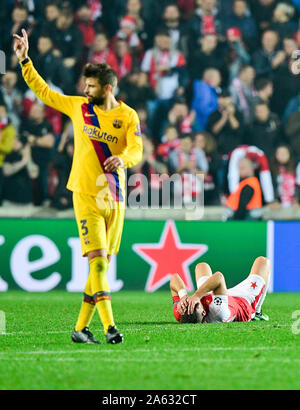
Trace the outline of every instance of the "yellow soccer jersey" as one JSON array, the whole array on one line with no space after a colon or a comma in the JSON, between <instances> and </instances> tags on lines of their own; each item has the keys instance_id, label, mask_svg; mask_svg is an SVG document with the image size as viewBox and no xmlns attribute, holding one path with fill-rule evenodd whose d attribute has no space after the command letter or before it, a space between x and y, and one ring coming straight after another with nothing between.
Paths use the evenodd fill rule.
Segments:
<instances>
[{"instance_id":1,"label":"yellow soccer jersey","mask_svg":"<svg viewBox=\"0 0 300 410\"><path fill-rule=\"evenodd\" d=\"M99 106L89 103L87 97L77 96L66 96L52 90L34 68L32 61L28 58L21 64L23 77L27 84L37 96L41 100L47 105L52 107L70 117L73 123L74 133L74 153L72 167L67 187L71 191L94 196L99 196L100 191L106 196L109 191L112 199L119 202L123 201L125 197L125 176L124 169L119 169L114 172L104 174L103 162L112 155L118 155L123 161L125 167L132 167L141 161L143 148L139 121L137 113L123 102L119 101L120 105L113 109L106 111L101 110Z\"/></svg>"}]
</instances>

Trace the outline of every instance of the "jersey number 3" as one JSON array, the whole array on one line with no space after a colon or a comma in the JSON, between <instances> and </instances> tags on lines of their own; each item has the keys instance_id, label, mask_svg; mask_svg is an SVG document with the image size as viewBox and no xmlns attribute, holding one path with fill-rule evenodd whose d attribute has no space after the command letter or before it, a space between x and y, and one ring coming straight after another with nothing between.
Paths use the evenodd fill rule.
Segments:
<instances>
[{"instance_id":1,"label":"jersey number 3","mask_svg":"<svg viewBox=\"0 0 300 410\"><path fill-rule=\"evenodd\" d=\"M85 219L81 220L80 219L81 225L82 235L84 236L88 234L88 229L86 225L87 224L87 220Z\"/></svg>"}]
</instances>

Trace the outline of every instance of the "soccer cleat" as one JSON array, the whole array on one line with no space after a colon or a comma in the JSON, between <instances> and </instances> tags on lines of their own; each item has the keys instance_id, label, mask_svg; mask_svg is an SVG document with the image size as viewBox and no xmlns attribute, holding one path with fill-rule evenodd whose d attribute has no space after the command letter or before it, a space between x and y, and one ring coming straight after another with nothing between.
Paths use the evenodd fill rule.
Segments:
<instances>
[{"instance_id":1,"label":"soccer cleat","mask_svg":"<svg viewBox=\"0 0 300 410\"><path fill-rule=\"evenodd\" d=\"M97 344L101 344L101 342L95 339L92 333L90 332L88 327L86 327L81 331L77 331L74 329L71 336L73 342L78 343Z\"/></svg>"},{"instance_id":2,"label":"soccer cleat","mask_svg":"<svg viewBox=\"0 0 300 410\"><path fill-rule=\"evenodd\" d=\"M113 326L109 326L108 330L106 334L106 342L111 344L115 344L122 343L123 341L123 335Z\"/></svg>"},{"instance_id":3,"label":"soccer cleat","mask_svg":"<svg viewBox=\"0 0 300 410\"><path fill-rule=\"evenodd\" d=\"M258 313L258 312L255 313L255 317L251 320L256 321L269 321L269 317L266 313L265 315L262 311Z\"/></svg>"}]
</instances>

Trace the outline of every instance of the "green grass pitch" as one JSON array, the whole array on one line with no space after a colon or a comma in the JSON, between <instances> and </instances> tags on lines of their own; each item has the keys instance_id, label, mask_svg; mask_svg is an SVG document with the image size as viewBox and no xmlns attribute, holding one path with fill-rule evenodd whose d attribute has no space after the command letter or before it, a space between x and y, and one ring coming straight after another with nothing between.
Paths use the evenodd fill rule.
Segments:
<instances>
[{"instance_id":1,"label":"green grass pitch","mask_svg":"<svg viewBox=\"0 0 300 410\"><path fill-rule=\"evenodd\" d=\"M81 302L81 295L58 291L42 294L31 294L19 291L11 291L0 295L0 309L6 314L6 335L0 335L0 389L91 389L95 390L162 389L174 390L203 389L300 389L300 335L292 333L292 312L300 308L299 294L272 294L267 296L264 308L271 318L270 322L255 322L247 323L180 325L173 319L171 298L168 292L149 293L120 291L112 297L116 321L125 338L124 345L76 345L71 342L70 336ZM90 329L104 341L104 337L97 314L95 314Z\"/></svg>"}]
</instances>

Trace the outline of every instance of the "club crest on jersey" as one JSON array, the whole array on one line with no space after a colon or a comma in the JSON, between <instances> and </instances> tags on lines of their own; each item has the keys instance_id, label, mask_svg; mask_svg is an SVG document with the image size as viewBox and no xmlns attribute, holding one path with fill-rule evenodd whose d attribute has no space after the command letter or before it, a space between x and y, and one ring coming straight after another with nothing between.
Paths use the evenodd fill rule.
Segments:
<instances>
[{"instance_id":1,"label":"club crest on jersey","mask_svg":"<svg viewBox=\"0 0 300 410\"><path fill-rule=\"evenodd\" d=\"M120 129L122 126L123 125L123 121L116 119L113 121L113 124L114 128Z\"/></svg>"},{"instance_id":2,"label":"club crest on jersey","mask_svg":"<svg viewBox=\"0 0 300 410\"><path fill-rule=\"evenodd\" d=\"M222 303L222 299L219 297L217 297L214 299L214 303L218 306L220 306Z\"/></svg>"},{"instance_id":3,"label":"club crest on jersey","mask_svg":"<svg viewBox=\"0 0 300 410\"><path fill-rule=\"evenodd\" d=\"M135 133L133 134L136 136L142 137L140 136L142 136L141 131L140 124L137 124L137 129Z\"/></svg>"}]
</instances>

